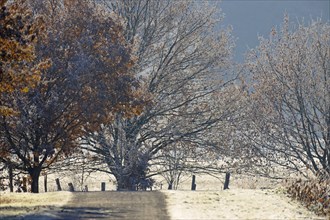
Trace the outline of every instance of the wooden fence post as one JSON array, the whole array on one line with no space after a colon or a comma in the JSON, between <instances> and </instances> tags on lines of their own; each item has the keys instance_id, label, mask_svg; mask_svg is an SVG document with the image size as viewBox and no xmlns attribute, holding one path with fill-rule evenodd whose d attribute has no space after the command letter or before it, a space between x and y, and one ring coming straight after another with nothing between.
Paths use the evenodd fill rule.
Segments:
<instances>
[{"instance_id":1,"label":"wooden fence post","mask_svg":"<svg viewBox=\"0 0 330 220\"><path fill-rule=\"evenodd\" d=\"M9 164L8 170L9 180L9 184L10 192L13 192L14 187L13 186L13 168L11 164Z\"/></svg>"},{"instance_id":2,"label":"wooden fence post","mask_svg":"<svg viewBox=\"0 0 330 220\"><path fill-rule=\"evenodd\" d=\"M62 191L62 188L61 187L59 178L56 178L55 180L57 187L57 191Z\"/></svg>"},{"instance_id":3,"label":"wooden fence post","mask_svg":"<svg viewBox=\"0 0 330 220\"><path fill-rule=\"evenodd\" d=\"M224 186L224 190L229 189L230 174L229 172L226 172L225 181Z\"/></svg>"},{"instance_id":4,"label":"wooden fence post","mask_svg":"<svg viewBox=\"0 0 330 220\"><path fill-rule=\"evenodd\" d=\"M44 191L47 192L48 191L47 186L47 174L45 174L44 177Z\"/></svg>"},{"instance_id":5,"label":"wooden fence post","mask_svg":"<svg viewBox=\"0 0 330 220\"><path fill-rule=\"evenodd\" d=\"M106 182L101 182L101 191L105 191L105 185L106 187L105 183Z\"/></svg>"},{"instance_id":6,"label":"wooden fence post","mask_svg":"<svg viewBox=\"0 0 330 220\"><path fill-rule=\"evenodd\" d=\"M22 188L23 192L27 192L27 177L23 177L22 186Z\"/></svg>"},{"instance_id":7,"label":"wooden fence post","mask_svg":"<svg viewBox=\"0 0 330 220\"><path fill-rule=\"evenodd\" d=\"M192 177L192 183L191 190L196 190L196 183L195 182L196 178L194 174Z\"/></svg>"},{"instance_id":8,"label":"wooden fence post","mask_svg":"<svg viewBox=\"0 0 330 220\"><path fill-rule=\"evenodd\" d=\"M69 189L70 192L74 192L74 190L75 192L74 187L72 183L68 183Z\"/></svg>"}]
</instances>

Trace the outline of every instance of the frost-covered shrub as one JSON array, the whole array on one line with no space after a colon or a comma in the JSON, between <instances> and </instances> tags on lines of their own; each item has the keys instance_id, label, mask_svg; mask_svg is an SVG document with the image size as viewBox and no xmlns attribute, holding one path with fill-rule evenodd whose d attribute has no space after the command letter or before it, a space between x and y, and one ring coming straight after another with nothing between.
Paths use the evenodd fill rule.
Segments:
<instances>
[{"instance_id":1,"label":"frost-covered shrub","mask_svg":"<svg viewBox=\"0 0 330 220\"><path fill-rule=\"evenodd\" d=\"M330 217L330 177L325 175L324 175L317 178L305 180L299 179L290 182L287 186L287 191L290 196L291 197L300 201L309 209L319 215L324 215Z\"/></svg>"}]
</instances>

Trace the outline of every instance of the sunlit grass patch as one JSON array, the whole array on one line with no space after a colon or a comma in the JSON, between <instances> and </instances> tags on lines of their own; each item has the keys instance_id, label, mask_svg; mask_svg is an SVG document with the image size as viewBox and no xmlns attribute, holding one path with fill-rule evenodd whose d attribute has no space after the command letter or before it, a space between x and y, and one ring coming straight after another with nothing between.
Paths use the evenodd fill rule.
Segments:
<instances>
[{"instance_id":1,"label":"sunlit grass patch","mask_svg":"<svg viewBox=\"0 0 330 220\"><path fill-rule=\"evenodd\" d=\"M57 192L41 193L37 194L27 193L16 193L0 192L0 207L12 206L19 207L45 206L60 206L66 204L71 198L72 194L69 192Z\"/></svg>"}]
</instances>

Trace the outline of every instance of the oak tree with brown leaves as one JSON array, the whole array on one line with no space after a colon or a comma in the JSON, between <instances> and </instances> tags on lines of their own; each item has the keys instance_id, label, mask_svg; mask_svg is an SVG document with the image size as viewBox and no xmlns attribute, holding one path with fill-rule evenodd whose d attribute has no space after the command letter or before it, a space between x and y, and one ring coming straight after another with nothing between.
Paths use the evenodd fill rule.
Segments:
<instances>
[{"instance_id":1,"label":"oak tree with brown leaves","mask_svg":"<svg viewBox=\"0 0 330 220\"><path fill-rule=\"evenodd\" d=\"M44 25L43 21L40 17L36 18L32 18L31 13L24 1L13 1L15 2L10 4L5 0L1 0L0 3L0 81L0 116L5 115L14 114L16 111L5 104L6 95L15 92L28 92L30 87L34 87L36 83L40 80L40 71L48 66L48 62L41 62L37 64L33 62L35 58L35 43L39 34L43 31Z\"/></svg>"},{"instance_id":2,"label":"oak tree with brown leaves","mask_svg":"<svg viewBox=\"0 0 330 220\"><path fill-rule=\"evenodd\" d=\"M30 175L32 181L30 190L35 193L39 192L38 181L41 171L46 170L54 163L73 153L80 143L80 137L87 131L97 131L102 123L113 120L113 113L117 111L130 114L130 109L138 109L142 103L133 95L139 85L129 70L134 61L130 53L130 49L122 34L123 28L108 12L104 11L96 4L85 1L31 1L30 6L34 17L43 16L47 29L43 37L38 40L35 55L37 60L50 59L52 64L49 68L42 71L41 78L35 87L24 93L13 93L7 105L19 110L19 116L5 116L1 118L1 162L11 163L15 169L24 171Z\"/></svg>"}]
</instances>

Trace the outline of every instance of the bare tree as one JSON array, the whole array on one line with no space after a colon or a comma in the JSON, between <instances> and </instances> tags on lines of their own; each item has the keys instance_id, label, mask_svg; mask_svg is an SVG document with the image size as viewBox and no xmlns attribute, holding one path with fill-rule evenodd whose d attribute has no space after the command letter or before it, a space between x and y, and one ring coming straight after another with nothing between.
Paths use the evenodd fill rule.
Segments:
<instances>
[{"instance_id":1,"label":"bare tree","mask_svg":"<svg viewBox=\"0 0 330 220\"><path fill-rule=\"evenodd\" d=\"M151 165L156 165L157 169L152 169L152 175L160 172L170 186L171 184L175 190L181 178L187 175L196 174L205 174L218 177L227 172L239 172L244 166L246 169L251 161L249 157L244 155L243 151L240 147L238 130L234 125L242 121L244 117L242 115L246 106L246 92L244 92L244 84L240 85L237 80L236 83L225 87L219 91L213 92L212 96L208 98L205 102L200 102L200 105L205 105L203 109L209 108L211 115L218 118L217 122L212 124L206 129L200 132L192 139L182 140L174 143L159 152ZM189 124L184 125L189 127Z\"/></svg>"},{"instance_id":2,"label":"bare tree","mask_svg":"<svg viewBox=\"0 0 330 220\"><path fill-rule=\"evenodd\" d=\"M138 116L128 118L121 114L117 114L112 123L102 125L102 131L92 133L84 139L86 148L95 153L108 165L109 171L117 178L118 189L133 189L142 180L148 179L150 163L161 150L165 151L171 144L179 142L202 142L201 133L213 126L222 116L218 114L213 115L208 101L215 92L226 86L229 80L225 81L223 77L230 65L231 51L233 47L233 40L230 35L230 30L220 29L218 25L223 16L217 13L214 8L195 1L160 1L146 0L130 1L104 1L110 9L121 16L125 27L125 38L134 45L134 50L137 60L133 68L134 73L142 79L144 90L140 91L149 102Z\"/></svg>"},{"instance_id":3,"label":"bare tree","mask_svg":"<svg viewBox=\"0 0 330 220\"><path fill-rule=\"evenodd\" d=\"M172 144L162 151L162 149L159 153L159 157L155 158L152 163L153 170L156 174L160 174L164 178L168 185L168 189L172 189L176 190L184 177L195 170L191 169L194 164L196 158L193 157L193 154L196 148L193 146L185 146L185 143L179 142Z\"/></svg>"},{"instance_id":4,"label":"bare tree","mask_svg":"<svg viewBox=\"0 0 330 220\"><path fill-rule=\"evenodd\" d=\"M308 25L300 24L296 25L290 23L288 16L285 16L283 26L278 30L274 28L270 34L269 39L260 38L260 44L256 49L252 50L246 64L253 75L251 101L251 112L249 116L251 120L247 127L250 131L246 133L256 154L271 162L306 174L306 168L316 174L320 172L330 172L330 50L330 25L320 20L312 21Z\"/></svg>"}]
</instances>

